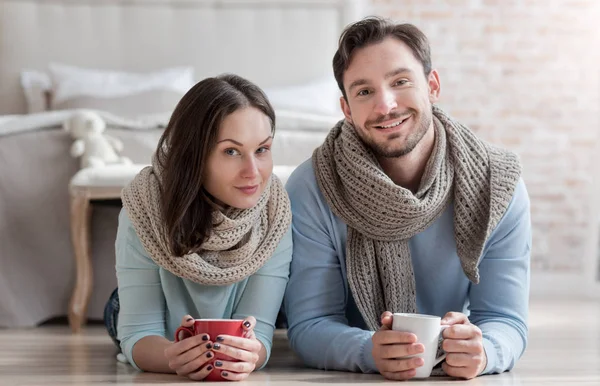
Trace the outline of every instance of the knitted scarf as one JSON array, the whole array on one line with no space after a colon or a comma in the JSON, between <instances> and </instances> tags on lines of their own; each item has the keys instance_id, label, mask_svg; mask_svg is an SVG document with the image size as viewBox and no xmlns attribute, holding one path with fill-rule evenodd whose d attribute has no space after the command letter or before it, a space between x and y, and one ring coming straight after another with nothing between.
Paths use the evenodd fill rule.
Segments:
<instances>
[{"instance_id":1,"label":"knitted scarf","mask_svg":"<svg viewBox=\"0 0 600 386\"><path fill-rule=\"evenodd\" d=\"M371 150L360 140L354 128L343 119L331 130L324 143L313 153L313 164L318 185L333 213L344 221L348 228L346 265L349 285L363 318L370 329L377 330L380 324L380 315L386 310L393 312L416 312L415 281L408 242L410 238L426 229L441 215L448 204L454 204L454 233L457 251L465 275L474 283L479 283L478 264L485 242L507 209L520 176L521 168L517 155L492 146L479 139L466 127L453 119L437 107L433 105L433 119L435 134L434 148L425 169L418 191L414 194L409 190L395 184L383 171Z\"/></svg>"},{"instance_id":2,"label":"knitted scarf","mask_svg":"<svg viewBox=\"0 0 600 386\"><path fill-rule=\"evenodd\" d=\"M291 222L291 209L289 199L280 180L273 174L258 202L253 208L247 209L230 208L224 213L215 209L213 213L213 231L202 245L202 253L185 254L182 258L170 255L163 225L163 220L160 202L159 173L155 159L153 166L145 167L122 192L123 205L126 209L143 246L154 262L175 275L204 285L225 285L238 282L256 272L269 260L283 236L287 231Z\"/></svg>"}]
</instances>

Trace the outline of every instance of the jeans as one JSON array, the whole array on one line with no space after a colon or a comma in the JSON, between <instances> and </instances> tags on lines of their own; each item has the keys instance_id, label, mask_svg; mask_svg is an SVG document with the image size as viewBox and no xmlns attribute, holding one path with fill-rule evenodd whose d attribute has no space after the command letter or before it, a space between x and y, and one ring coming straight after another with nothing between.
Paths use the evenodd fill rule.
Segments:
<instances>
[{"instance_id":1,"label":"jeans","mask_svg":"<svg viewBox=\"0 0 600 386\"><path fill-rule=\"evenodd\" d=\"M108 333L111 338L120 351L120 342L117 337L117 328L118 316L120 308L119 298L118 293L118 287L112 293L107 302L104 309L104 323Z\"/></svg>"}]
</instances>

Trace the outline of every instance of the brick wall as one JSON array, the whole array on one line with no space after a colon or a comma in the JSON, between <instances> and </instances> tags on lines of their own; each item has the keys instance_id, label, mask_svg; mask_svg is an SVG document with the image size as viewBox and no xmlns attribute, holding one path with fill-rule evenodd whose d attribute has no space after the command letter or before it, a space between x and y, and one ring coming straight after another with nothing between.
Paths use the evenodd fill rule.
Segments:
<instances>
[{"instance_id":1,"label":"brick wall","mask_svg":"<svg viewBox=\"0 0 600 386\"><path fill-rule=\"evenodd\" d=\"M586 241L592 223L590 216L593 179L600 177L600 156L594 159L595 147L599 139L600 73L600 0L371 0L371 13L415 24L427 34L431 42L433 66L440 71L442 90L440 105L473 129L484 139L511 149L520 154L524 167L524 176L532 203L533 242L532 267L538 271L579 271L583 270Z\"/></svg>"}]
</instances>

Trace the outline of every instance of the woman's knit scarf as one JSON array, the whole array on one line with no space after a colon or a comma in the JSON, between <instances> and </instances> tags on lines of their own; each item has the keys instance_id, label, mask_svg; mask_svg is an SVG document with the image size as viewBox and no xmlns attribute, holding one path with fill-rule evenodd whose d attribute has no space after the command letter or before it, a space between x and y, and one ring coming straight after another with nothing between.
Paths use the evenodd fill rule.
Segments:
<instances>
[{"instance_id":1,"label":"woman's knit scarf","mask_svg":"<svg viewBox=\"0 0 600 386\"><path fill-rule=\"evenodd\" d=\"M212 214L214 227L211 234L201 246L202 252L192 253L179 257L170 254L163 225L163 219L160 202L159 173L155 159L153 165L144 168L122 192L123 204L140 239L143 246L154 262L175 275L204 285L225 285L238 282L256 272L269 260L283 236L287 231L291 222L291 209L289 199L281 182L276 176L272 175L265 190L256 205L249 209L238 209L232 208L224 212L216 210Z\"/></svg>"}]
</instances>

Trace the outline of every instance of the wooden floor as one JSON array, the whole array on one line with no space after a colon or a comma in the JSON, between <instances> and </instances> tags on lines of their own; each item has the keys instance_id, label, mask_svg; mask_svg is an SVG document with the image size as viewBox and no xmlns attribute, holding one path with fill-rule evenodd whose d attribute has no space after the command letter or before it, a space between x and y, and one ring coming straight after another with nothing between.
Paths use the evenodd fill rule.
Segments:
<instances>
[{"instance_id":1,"label":"wooden floor","mask_svg":"<svg viewBox=\"0 0 600 386\"><path fill-rule=\"evenodd\" d=\"M139 373L128 366L115 362L114 347L101 326L87 326L82 334L72 335L66 326L52 326L29 329L0 329L0 385L76 385L143 384L153 385L168 384L190 384L188 380L176 376ZM512 372L496 375L480 377L470 381L457 383L472 385L556 385L600 385L600 302L554 301L533 301L531 305L529 346L525 354ZM241 385L296 385L351 384L373 385L385 382L379 375L369 375L319 371L305 368L289 350L282 331L278 331L271 361L265 370L255 373ZM421 385L457 384L456 380L448 378L436 378L417 382Z\"/></svg>"}]
</instances>

